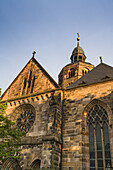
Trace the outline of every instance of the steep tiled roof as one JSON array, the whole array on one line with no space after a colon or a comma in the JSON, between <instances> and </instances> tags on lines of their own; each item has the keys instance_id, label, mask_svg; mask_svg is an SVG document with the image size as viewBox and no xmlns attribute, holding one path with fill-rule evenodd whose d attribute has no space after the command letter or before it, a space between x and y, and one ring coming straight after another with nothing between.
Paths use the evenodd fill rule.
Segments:
<instances>
[{"instance_id":1,"label":"steep tiled roof","mask_svg":"<svg viewBox=\"0 0 113 170\"><path fill-rule=\"evenodd\" d=\"M113 67L107 65L103 63L101 63L98 65L93 69L89 72L73 83L69 86L68 85L67 89L81 86L86 85L97 83L105 81L112 79L113 79Z\"/></svg>"}]
</instances>

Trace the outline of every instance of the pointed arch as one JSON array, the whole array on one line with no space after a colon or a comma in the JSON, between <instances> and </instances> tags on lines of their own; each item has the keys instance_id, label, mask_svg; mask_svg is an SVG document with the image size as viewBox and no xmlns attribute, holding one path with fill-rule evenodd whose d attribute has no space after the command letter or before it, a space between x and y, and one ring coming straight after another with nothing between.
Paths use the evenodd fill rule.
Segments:
<instances>
[{"instance_id":1,"label":"pointed arch","mask_svg":"<svg viewBox=\"0 0 113 170\"><path fill-rule=\"evenodd\" d=\"M100 100L94 99L85 107L83 115L83 128L84 126L87 134L88 134L89 142L89 168L90 170L95 169L101 169L105 170L105 167L112 166L111 163L111 159L110 140L110 130L109 126L111 123L111 115L112 113L110 108L107 104Z\"/></svg>"},{"instance_id":2,"label":"pointed arch","mask_svg":"<svg viewBox=\"0 0 113 170\"><path fill-rule=\"evenodd\" d=\"M110 126L112 124L111 120L112 122L112 112L108 104L107 104L103 101L99 99L94 99L89 103L88 103L84 109L83 114L82 116L83 120L87 118L87 115L90 109L95 105L101 105L106 111L108 115L109 124Z\"/></svg>"}]
</instances>

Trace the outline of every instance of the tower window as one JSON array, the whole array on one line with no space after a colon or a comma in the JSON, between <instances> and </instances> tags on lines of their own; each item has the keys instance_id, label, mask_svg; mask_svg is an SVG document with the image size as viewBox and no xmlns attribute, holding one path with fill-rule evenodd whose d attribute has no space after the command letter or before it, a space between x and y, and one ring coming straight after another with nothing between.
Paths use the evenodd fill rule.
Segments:
<instances>
[{"instance_id":1,"label":"tower window","mask_svg":"<svg viewBox=\"0 0 113 170\"><path fill-rule=\"evenodd\" d=\"M75 76L75 71L73 67L71 70L71 77Z\"/></svg>"},{"instance_id":2,"label":"tower window","mask_svg":"<svg viewBox=\"0 0 113 170\"><path fill-rule=\"evenodd\" d=\"M78 61L77 60L77 56L74 57L74 62Z\"/></svg>"},{"instance_id":3,"label":"tower window","mask_svg":"<svg viewBox=\"0 0 113 170\"><path fill-rule=\"evenodd\" d=\"M69 78L76 76L75 75L75 69L73 68L71 68L69 74Z\"/></svg>"},{"instance_id":4,"label":"tower window","mask_svg":"<svg viewBox=\"0 0 113 170\"><path fill-rule=\"evenodd\" d=\"M85 58L83 58L83 62L85 62Z\"/></svg>"},{"instance_id":5,"label":"tower window","mask_svg":"<svg viewBox=\"0 0 113 170\"><path fill-rule=\"evenodd\" d=\"M84 75L84 70L82 70L82 75Z\"/></svg>"},{"instance_id":6,"label":"tower window","mask_svg":"<svg viewBox=\"0 0 113 170\"><path fill-rule=\"evenodd\" d=\"M82 61L82 56L79 56L79 61Z\"/></svg>"}]
</instances>

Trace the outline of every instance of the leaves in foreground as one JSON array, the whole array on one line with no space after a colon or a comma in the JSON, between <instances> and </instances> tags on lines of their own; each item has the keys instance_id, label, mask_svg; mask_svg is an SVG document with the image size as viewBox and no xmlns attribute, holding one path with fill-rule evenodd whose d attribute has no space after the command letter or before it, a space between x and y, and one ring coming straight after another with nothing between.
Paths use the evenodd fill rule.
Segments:
<instances>
[{"instance_id":1,"label":"leaves in foreground","mask_svg":"<svg viewBox=\"0 0 113 170\"><path fill-rule=\"evenodd\" d=\"M2 162L6 160L7 158L16 159L21 159L20 155L18 153L21 151L19 143L21 142L21 137L25 135L26 134L22 132L17 128L19 127L16 127L15 123L11 121L8 117L5 116L5 112L7 107L7 103L1 103L1 98L0 100L0 159Z\"/></svg>"}]
</instances>

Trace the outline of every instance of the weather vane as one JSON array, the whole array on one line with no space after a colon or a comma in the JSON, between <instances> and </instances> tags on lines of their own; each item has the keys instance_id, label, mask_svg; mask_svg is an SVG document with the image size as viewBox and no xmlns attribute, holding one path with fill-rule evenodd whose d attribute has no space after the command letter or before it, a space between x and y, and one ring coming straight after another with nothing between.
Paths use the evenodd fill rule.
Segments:
<instances>
[{"instance_id":1,"label":"weather vane","mask_svg":"<svg viewBox=\"0 0 113 170\"><path fill-rule=\"evenodd\" d=\"M77 41L80 41L80 35L78 31L77 36L78 34Z\"/></svg>"}]
</instances>

